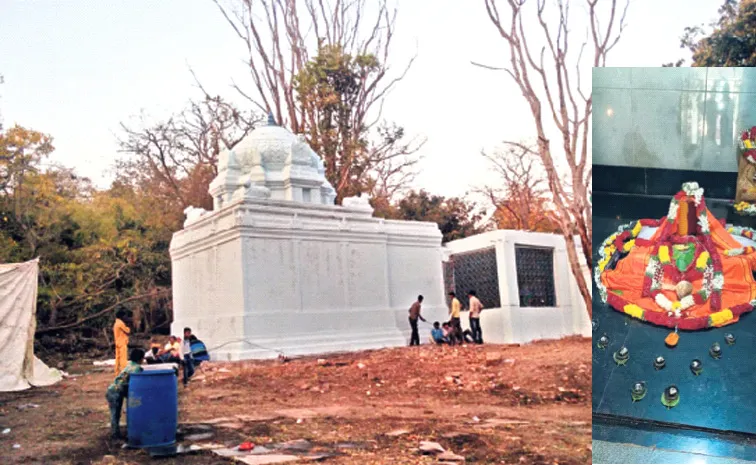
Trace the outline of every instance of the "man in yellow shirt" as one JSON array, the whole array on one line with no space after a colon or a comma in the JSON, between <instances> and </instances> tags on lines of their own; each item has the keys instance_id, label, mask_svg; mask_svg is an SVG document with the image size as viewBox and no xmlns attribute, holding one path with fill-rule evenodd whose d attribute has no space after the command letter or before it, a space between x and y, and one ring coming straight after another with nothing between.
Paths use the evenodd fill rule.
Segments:
<instances>
[{"instance_id":1,"label":"man in yellow shirt","mask_svg":"<svg viewBox=\"0 0 756 465\"><path fill-rule=\"evenodd\" d=\"M115 345L115 372L118 376L128 363L128 346L130 330L124 322L125 313L122 309L116 312L116 317L113 329Z\"/></svg>"},{"instance_id":2,"label":"man in yellow shirt","mask_svg":"<svg viewBox=\"0 0 756 465\"><path fill-rule=\"evenodd\" d=\"M450 343L458 342L460 344L464 343L464 340L462 332L460 316L461 308L461 303L456 297L455 292L451 291L449 295L451 299L450 312L449 310L450 319L450 323L452 330L450 337Z\"/></svg>"}]
</instances>

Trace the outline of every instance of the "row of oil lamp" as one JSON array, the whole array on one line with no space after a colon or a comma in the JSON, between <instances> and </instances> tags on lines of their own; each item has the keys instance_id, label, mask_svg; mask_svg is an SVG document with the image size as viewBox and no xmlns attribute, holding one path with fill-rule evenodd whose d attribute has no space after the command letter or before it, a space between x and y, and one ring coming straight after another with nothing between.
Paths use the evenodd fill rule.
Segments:
<instances>
[{"instance_id":1,"label":"row of oil lamp","mask_svg":"<svg viewBox=\"0 0 756 465\"><path fill-rule=\"evenodd\" d=\"M661 402L669 409L675 406L679 403L680 399L679 389L674 385L669 385L664 391L661 398ZM641 400L647 395L647 388L645 382L635 382L631 390L631 397L634 402ZM629 359L629 351L624 345L620 349L613 354L613 359L618 366L624 366ZM718 359L722 357L722 350L719 342L714 342L709 349L710 356L714 359ZM693 374L697 376L703 371L703 363L698 359L693 359L690 364L690 369ZM663 356L657 356L654 360L653 366L657 370L661 370L666 366L666 362ZM602 335L599 339L597 345L598 349L605 349L609 344L609 339L606 335ZM736 340L733 334L727 333L724 338L727 345L734 345Z\"/></svg>"}]
</instances>

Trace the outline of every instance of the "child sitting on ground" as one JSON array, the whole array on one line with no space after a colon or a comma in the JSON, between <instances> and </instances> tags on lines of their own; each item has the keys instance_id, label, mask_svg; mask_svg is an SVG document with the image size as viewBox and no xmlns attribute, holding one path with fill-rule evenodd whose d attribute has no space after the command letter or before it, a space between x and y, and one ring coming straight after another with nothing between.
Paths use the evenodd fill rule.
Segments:
<instances>
[{"instance_id":1,"label":"child sitting on ground","mask_svg":"<svg viewBox=\"0 0 756 465\"><path fill-rule=\"evenodd\" d=\"M433 323L433 328L431 331L431 336L434 342L438 344L442 344L445 343L444 336L444 332L440 327L440 323L437 321Z\"/></svg>"},{"instance_id":2,"label":"child sitting on ground","mask_svg":"<svg viewBox=\"0 0 756 465\"><path fill-rule=\"evenodd\" d=\"M128 395L129 379L131 374L138 373L142 371L141 363L145 354L143 349L136 348L132 350L129 356L129 361L124 369L118 375L113 382L107 389L105 396L109 404L111 419L111 438L117 439L122 438L119 427L123 401Z\"/></svg>"},{"instance_id":3,"label":"child sitting on ground","mask_svg":"<svg viewBox=\"0 0 756 465\"><path fill-rule=\"evenodd\" d=\"M448 343L451 344L453 343L452 334L453 330L449 322L444 322L442 326L443 339L444 343Z\"/></svg>"}]
</instances>

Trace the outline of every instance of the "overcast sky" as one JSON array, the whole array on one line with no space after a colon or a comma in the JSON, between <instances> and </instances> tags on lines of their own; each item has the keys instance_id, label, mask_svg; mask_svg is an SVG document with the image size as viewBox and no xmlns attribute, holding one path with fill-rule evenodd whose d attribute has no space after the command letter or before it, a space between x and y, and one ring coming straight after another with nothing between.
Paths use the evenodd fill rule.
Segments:
<instances>
[{"instance_id":1,"label":"overcast sky","mask_svg":"<svg viewBox=\"0 0 756 465\"><path fill-rule=\"evenodd\" d=\"M6 128L15 123L51 134L55 140L54 160L72 166L104 188L112 178L112 165L118 155L116 139L121 121L128 121L143 110L157 119L181 110L190 99L198 95L189 72L190 65L209 90L234 99L230 79L244 79L244 50L211 0L111 1L1 0L0 5L0 72L6 79L0 90L0 106ZM460 195L478 185L495 182L480 151L493 149L502 140L523 140L533 136L532 118L518 89L501 73L471 66L470 60L497 65L505 65L506 49L487 17L483 1L422 0L400 0L394 58L397 69L417 50L418 59L407 77L387 99L384 117L404 126L409 134L428 138L421 152L424 158L417 186L442 195ZM632 0L623 38L610 56L608 66L657 66L689 55L678 46L684 27L712 20L720 2L708 0ZM582 17L583 2L573 0L573 15Z\"/></svg>"}]
</instances>

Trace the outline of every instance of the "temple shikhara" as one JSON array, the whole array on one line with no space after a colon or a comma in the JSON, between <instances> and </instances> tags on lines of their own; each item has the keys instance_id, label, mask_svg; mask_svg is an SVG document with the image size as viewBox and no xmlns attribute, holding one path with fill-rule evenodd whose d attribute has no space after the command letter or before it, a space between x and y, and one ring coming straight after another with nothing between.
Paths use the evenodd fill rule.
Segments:
<instances>
[{"instance_id":1,"label":"temple shikhara","mask_svg":"<svg viewBox=\"0 0 756 465\"><path fill-rule=\"evenodd\" d=\"M703 189L696 183L685 183L670 204L668 215L660 220L644 219L622 226L599 247L600 260L594 277L602 299L617 311L653 324L683 330L697 330L736 323L740 315L753 309L756 304L756 284L752 273L756 266L756 252L753 231L747 228L735 227L728 228L707 209Z\"/></svg>"},{"instance_id":2,"label":"temple shikhara","mask_svg":"<svg viewBox=\"0 0 756 465\"><path fill-rule=\"evenodd\" d=\"M173 333L179 333L187 325L200 335L217 361L275 357L280 353L297 355L406 345L407 309L420 293L424 295L423 316L440 320L447 314L443 285L441 234L436 223L385 220L373 217L373 210L366 197L345 198L341 205L334 205L335 191L326 178L322 160L301 137L276 124L271 116L267 126L258 127L231 150L224 151L219 158L218 174L208 187L214 203L212 211L188 207L183 230L175 232L171 244L174 316Z\"/></svg>"}]
</instances>

